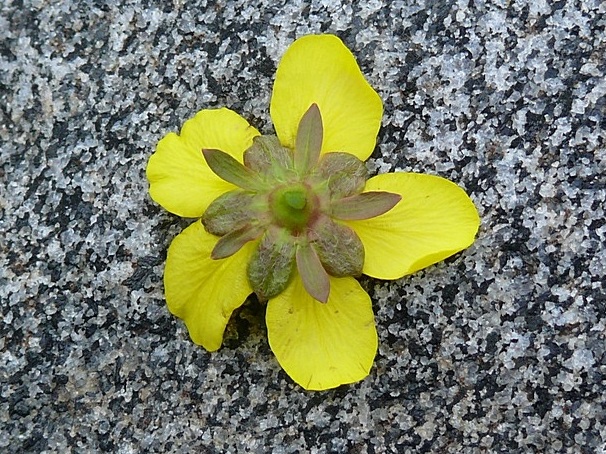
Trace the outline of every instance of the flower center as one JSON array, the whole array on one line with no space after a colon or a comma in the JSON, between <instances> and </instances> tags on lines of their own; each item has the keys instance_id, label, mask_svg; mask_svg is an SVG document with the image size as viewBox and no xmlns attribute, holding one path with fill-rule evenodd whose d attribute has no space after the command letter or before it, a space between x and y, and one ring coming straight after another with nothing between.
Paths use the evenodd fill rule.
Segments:
<instances>
[{"instance_id":1,"label":"flower center","mask_svg":"<svg viewBox=\"0 0 606 454\"><path fill-rule=\"evenodd\" d=\"M269 197L271 212L276 224L286 228L295 234L305 230L316 208L316 196L303 184L292 185L278 188L271 193Z\"/></svg>"},{"instance_id":2,"label":"flower center","mask_svg":"<svg viewBox=\"0 0 606 454\"><path fill-rule=\"evenodd\" d=\"M258 136L244 153L242 163L223 151L208 148L202 151L207 164L216 175L240 188L221 195L210 204L201 219L207 231L220 237L211 253L212 259L222 259L234 254L250 241L259 240L248 265L247 273L250 286L261 300L268 300L280 294L289 285L295 266L306 290L314 299L327 303L330 289L329 274L336 277L357 276L362 273L364 261L364 246L353 229L341 221L369 219L378 216L390 210L400 199L400 195L377 191L363 192L367 175L364 163L354 156L343 152L331 152L321 156L323 133L322 119L318 106L313 103L300 121L293 151L284 147L275 136Z\"/></svg>"}]
</instances>

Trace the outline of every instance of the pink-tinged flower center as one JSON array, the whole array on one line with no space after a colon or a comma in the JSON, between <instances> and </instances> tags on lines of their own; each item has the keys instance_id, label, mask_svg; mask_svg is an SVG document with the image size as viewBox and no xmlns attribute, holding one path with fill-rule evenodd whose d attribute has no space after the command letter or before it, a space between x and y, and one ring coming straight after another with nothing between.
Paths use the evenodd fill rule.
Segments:
<instances>
[{"instance_id":1,"label":"pink-tinged flower center","mask_svg":"<svg viewBox=\"0 0 606 454\"><path fill-rule=\"evenodd\" d=\"M305 231L311 221L317 214L317 196L311 192L309 188L303 184L296 184L290 186L282 187L275 190L271 193L269 198L272 217L276 225L283 227L291 231L295 235Z\"/></svg>"},{"instance_id":2,"label":"pink-tinged flower center","mask_svg":"<svg viewBox=\"0 0 606 454\"><path fill-rule=\"evenodd\" d=\"M345 153L328 153L321 156L323 132L322 119L318 107L314 103L301 120L294 150L284 148L274 136L258 136L243 155L244 164L220 150L202 150L208 165L218 176L240 188L222 195L210 204L202 218L202 222L208 232L220 237L210 256L214 259L223 259L236 252L249 241L258 240L258 245L248 265L248 277L250 285L261 300L273 298L286 289L296 266L305 288L316 300L327 303L330 287L329 275L339 277L360 275L364 264L364 246L354 231L338 220L363 219L380 215L392 208L400 199L399 195L382 192L363 193L366 171L364 164L355 156Z\"/></svg>"}]
</instances>

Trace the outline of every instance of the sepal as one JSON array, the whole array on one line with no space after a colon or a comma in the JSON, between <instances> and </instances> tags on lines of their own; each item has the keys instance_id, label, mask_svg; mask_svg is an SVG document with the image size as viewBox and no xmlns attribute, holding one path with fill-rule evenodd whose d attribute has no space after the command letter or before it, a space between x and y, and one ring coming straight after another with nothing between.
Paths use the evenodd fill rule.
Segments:
<instances>
[{"instance_id":1,"label":"sepal","mask_svg":"<svg viewBox=\"0 0 606 454\"><path fill-rule=\"evenodd\" d=\"M329 277L324 268L314 248L308 243L302 243L297 246L296 253L296 262L298 271L305 289L313 298L322 303L327 303L330 290L330 282Z\"/></svg>"},{"instance_id":2,"label":"sepal","mask_svg":"<svg viewBox=\"0 0 606 454\"><path fill-rule=\"evenodd\" d=\"M322 179L328 181L328 188L330 192L331 198L337 199L360 193L364 188L368 172L363 162L356 157L350 154L341 152L334 152L323 155L318 165L318 171Z\"/></svg>"},{"instance_id":3,"label":"sepal","mask_svg":"<svg viewBox=\"0 0 606 454\"><path fill-rule=\"evenodd\" d=\"M303 116L299 124L295 144L294 161L295 169L299 175L305 175L317 164L321 151L323 139L323 127L321 114L317 104L313 103Z\"/></svg>"},{"instance_id":4,"label":"sepal","mask_svg":"<svg viewBox=\"0 0 606 454\"><path fill-rule=\"evenodd\" d=\"M217 260L229 257L239 251L247 242L255 240L263 233L263 228L256 226L251 226L247 225L237 230L231 232L221 237L211 252L211 257L213 260Z\"/></svg>"},{"instance_id":5,"label":"sepal","mask_svg":"<svg viewBox=\"0 0 606 454\"><path fill-rule=\"evenodd\" d=\"M248 168L260 174L268 180L289 181L294 175L294 168L293 155L292 151L282 146L276 136L258 136L253 139L253 145L245 151L243 157L244 165Z\"/></svg>"},{"instance_id":6,"label":"sepal","mask_svg":"<svg viewBox=\"0 0 606 454\"><path fill-rule=\"evenodd\" d=\"M333 221L328 216L324 216L315 223L312 231L309 236L312 245L316 251L319 258L325 270L331 275L336 277L353 276L359 276L362 272L365 254L364 247L360 239L352 229L346 226Z\"/></svg>"},{"instance_id":7,"label":"sepal","mask_svg":"<svg viewBox=\"0 0 606 454\"><path fill-rule=\"evenodd\" d=\"M283 229L269 229L263 236L249 263L247 271L249 281L254 291L260 300L264 301L279 295L287 286L290 281L295 262L295 247L293 238Z\"/></svg>"},{"instance_id":8,"label":"sepal","mask_svg":"<svg viewBox=\"0 0 606 454\"><path fill-rule=\"evenodd\" d=\"M244 226L259 218L259 210L255 210L254 207L258 202L254 194L240 190L235 190L226 193L220 196L212 202L204 213L201 219L206 231L214 235L221 236L225 235Z\"/></svg>"},{"instance_id":9,"label":"sepal","mask_svg":"<svg viewBox=\"0 0 606 454\"><path fill-rule=\"evenodd\" d=\"M266 186L258 174L242 164L230 155L220 150L212 149L203 149L202 153L208 165L214 173L222 179L243 189L254 191L262 189Z\"/></svg>"},{"instance_id":10,"label":"sepal","mask_svg":"<svg viewBox=\"0 0 606 454\"><path fill-rule=\"evenodd\" d=\"M343 220L361 220L373 218L381 215L391 210L403 197L399 194L381 191L372 191L362 193L338 200L333 200L331 204L331 215L335 218Z\"/></svg>"}]
</instances>

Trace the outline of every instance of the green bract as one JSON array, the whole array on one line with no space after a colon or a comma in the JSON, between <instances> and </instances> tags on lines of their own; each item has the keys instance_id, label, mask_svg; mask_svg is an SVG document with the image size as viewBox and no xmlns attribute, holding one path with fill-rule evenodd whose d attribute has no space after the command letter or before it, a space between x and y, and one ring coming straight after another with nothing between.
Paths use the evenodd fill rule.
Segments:
<instances>
[{"instance_id":1,"label":"green bract","mask_svg":"<svg viewBox=\"0 0 606 454\"><path fill-rule=\"evenodd\" d=\"M214 259L222 259L234 254L248 242L261 238L247 268L248 281L260 300L267 300L281 294L288 286L296 265L306 291L318 301L326 303L330 292L329 275L340 277L361 275L364 263L364 246L354 230L337 220L359 220L379 216L394 207L401 199L401 195L379 191L362 193L368 175L362 161L350 154L338 152L325 154L320 158L323 136L322 118L317 104L312 104L299 123L294 150L283 147L275 136L260 136L255 138L253 144L244 154L244 165L223 151L211 149L202 150L210 169L222 179L241 188L221 195L210 204L201 219L207 232L221 237L210 255Z\"/></svg>"}]
</instances>

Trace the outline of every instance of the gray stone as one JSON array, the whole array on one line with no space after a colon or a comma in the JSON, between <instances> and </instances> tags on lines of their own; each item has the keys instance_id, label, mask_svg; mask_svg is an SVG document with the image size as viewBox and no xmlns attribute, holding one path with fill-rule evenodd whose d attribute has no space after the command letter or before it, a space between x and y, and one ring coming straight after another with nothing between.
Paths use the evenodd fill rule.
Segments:
<instances>
[{"instance_id":1,"label":"gray stone","mask_svg":"<svg viewBox=\"0 0 606 454\"><path fill-rule=\"evenodd\" d=\"M0 446L1 452L184 452L440 452L453 453L602 452L606 444L605 387L606 128L606 5L600 0L546 2L393 1L375 0L350 5L334 1L157 1L21 2L6 0L0 8ZM190 342L182 322L170 315L164 304L162 273L168 244L190 222L168 214L148 198L144 168L158 140L203 108L227 106L239 112L264 134L273 134L268 108L276 62L296 36L324 32L336 33L355 54L366 77L384 100L385 112L376 150L367 165L372 173L402 170L442 175L465 187L478 207L483 223L474 246L445 262L393 283L361 279L373 300L381 346L370 376L360 383L321 393L303 391L284 374L267 345L263 307L251 301L236 313L228 327L223 348L212 355Z\"/></svg>"}]
</instances>

